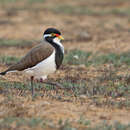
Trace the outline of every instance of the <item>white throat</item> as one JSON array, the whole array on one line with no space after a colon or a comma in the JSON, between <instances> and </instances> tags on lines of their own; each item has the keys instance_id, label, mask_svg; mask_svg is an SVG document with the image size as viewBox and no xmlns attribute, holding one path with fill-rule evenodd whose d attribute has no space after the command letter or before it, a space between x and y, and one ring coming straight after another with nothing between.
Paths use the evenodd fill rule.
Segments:
<instances>
[{"instance_id":1,"label":"white throat","mask_svg":"<svg viewBox=\"0 0 130 130\"><path fill-rule=\"evenodd\" d=\"M61 47L63 54L64 52L64 46L62 45L60 41L62 41L57 37L56 36L53 40L53 42L60 46L60 49ZM46 37L51 37L51 34L45 34L44 36L44 40Z\"/></svg>"},{"instance_id":2,"label":"white throat","mask_svg":"<svg viewBox=\"0 0 130 130\"><path fill-rule=\"evenodd\" d=\"M53 42L60 46L60 49L61 47L63 54L64 52L64 46L62 45L60 41L62 41L57 37L53 39Z\"/></svg>"}]
</instances>

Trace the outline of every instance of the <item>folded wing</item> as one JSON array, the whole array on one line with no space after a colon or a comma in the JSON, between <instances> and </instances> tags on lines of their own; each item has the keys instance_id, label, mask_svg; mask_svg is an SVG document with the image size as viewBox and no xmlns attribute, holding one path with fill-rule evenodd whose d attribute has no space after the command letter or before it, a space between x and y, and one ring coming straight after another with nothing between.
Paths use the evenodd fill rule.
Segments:
<instances>
[{"instance_id":1,"label":"folded wing","mask_svg":"<svg viewBox=\"0 0 130 130\"><path fill-rule=\"evenodd\" d=\"M3 74L10 71L16 71L14 70L20 71L30 68L36 65L47 58L53 53L54 49L50 44L46 43L42 43L38 45L30 50L27 54L27 55L24 56L20 61L15 64L11 65L5 72L0 73L2 74L3 73Z\"/></svg>"}]
</instances>

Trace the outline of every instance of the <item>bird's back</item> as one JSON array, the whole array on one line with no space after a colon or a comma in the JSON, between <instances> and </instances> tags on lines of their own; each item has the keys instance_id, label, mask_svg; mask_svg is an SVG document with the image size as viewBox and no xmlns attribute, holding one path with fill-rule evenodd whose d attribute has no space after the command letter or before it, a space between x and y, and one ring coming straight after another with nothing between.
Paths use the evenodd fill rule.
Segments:
<instances>
[{"instance_id":1,"label":"bird's back","mask_svg":"<svg viewBox=\"0 0 130 130\"><path fill-rule=\"evenodd\" d=\"M7 73L8 71L12 71L16 70L21 71L32 67L44 60L52 54L54 50L53 45L52 47L49 43L43 42L41 43L30 50L20 61L15 64L12 65L8 68Z\"/></svg>"}]
</instances>

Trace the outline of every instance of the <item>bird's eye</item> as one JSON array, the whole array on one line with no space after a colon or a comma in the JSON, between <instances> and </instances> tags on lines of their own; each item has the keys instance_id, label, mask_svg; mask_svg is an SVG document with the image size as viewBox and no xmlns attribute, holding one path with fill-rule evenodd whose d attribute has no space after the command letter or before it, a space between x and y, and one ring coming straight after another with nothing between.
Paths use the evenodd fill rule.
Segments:
<instances>
[{"instance_id":1,"label":"bird's eye","mask_svg":"<svg viewBox=\"0 0 130 130\"><path fill-rule=\"evenodd\" d=\"M57 35L55 33L51 33L51 37L52 35L53 37Z\"/></svg>"}]
</instances>

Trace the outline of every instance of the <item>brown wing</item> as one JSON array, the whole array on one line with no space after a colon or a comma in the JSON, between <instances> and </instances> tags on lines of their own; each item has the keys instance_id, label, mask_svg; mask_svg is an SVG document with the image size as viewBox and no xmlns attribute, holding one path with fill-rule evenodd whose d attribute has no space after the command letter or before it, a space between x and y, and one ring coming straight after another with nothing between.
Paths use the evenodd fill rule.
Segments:
<instances>
[{"instance_id":1,"label":"brown wing","mask_svg":"<svg viewBox=\"0 0 130 130\"><path fill-rule=\"evenodd\" d=\"M25 69L30 68L34 66L48 57L53 53L54 49L50 44L46 43L42 43L38 45L30 50L27 54L27 55L24 56L18 63L14 64L8 68L9 69L5 72L12 71L16 70L21 71Z\"/></svg>"}]
</instances>

